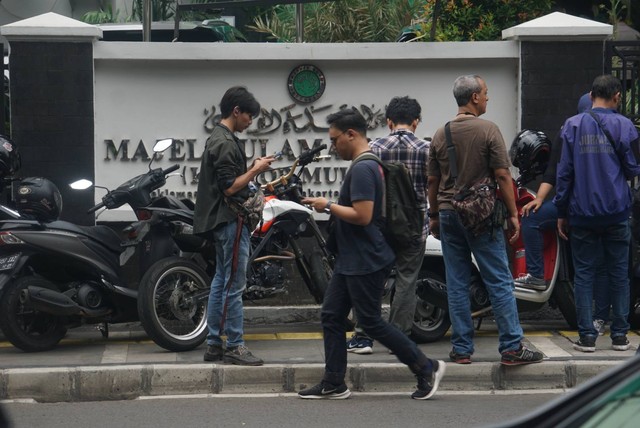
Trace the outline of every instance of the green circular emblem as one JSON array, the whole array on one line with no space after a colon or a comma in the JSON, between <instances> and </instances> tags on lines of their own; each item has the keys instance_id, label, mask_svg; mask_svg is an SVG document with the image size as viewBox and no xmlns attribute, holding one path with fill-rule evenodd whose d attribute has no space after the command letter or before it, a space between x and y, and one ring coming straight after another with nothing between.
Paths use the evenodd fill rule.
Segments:
<instances>
[{"instance_id":1,"label":"green circular emblem","mask_svg":"<svg viewBox=\"0 0 640 428\"><path fill-rule=\"evenodd\" d=\"M315 101L320 98L324 91L326 86L326 82L325 77L321 70L314 66L306 64L307 65L301 65L293 69L289 75L287 83L289 94L296 100L302 103L310 103Z\"/></svg>"}]
</instances>

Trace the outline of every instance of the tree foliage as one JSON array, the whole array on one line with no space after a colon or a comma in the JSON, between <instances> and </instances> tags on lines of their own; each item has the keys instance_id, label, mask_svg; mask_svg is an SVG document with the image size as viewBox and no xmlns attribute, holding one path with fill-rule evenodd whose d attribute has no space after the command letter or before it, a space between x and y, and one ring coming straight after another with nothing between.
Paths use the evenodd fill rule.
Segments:
<instances>
[{"instance_id":1,"label":"tree foliage","mask_svg":"<svg viewBox=\"0 0 640 428\"><path fill-rule=\"evenodd\" d=\"M499 40L503 30L546 14L551 11L554 1L550 0L427 0L418 27L418 34L422 40L429 41L430 37L423 37L431 33L437 6L439 6L436 23L435 34L435 41L476 41Z\"/></svg>"},{"instance_id":2,"label":"tree foliage","mask_svg":"<svg viewBox=\"0 0 640 428\"><path fill-rule=\"evenodd\" d=\"M304 4L304 38L306 42L390 42L395 40L403 27L411 24L413 19L417 18L426 4L427 0L337 0L333 2ZM294 42L296 38L295 17L295 5L281 5L275 7L264 15L256 18L253 26L247 27L254 31L268 34L270 39L282 42Z\"/></svg>"}]
</instances>

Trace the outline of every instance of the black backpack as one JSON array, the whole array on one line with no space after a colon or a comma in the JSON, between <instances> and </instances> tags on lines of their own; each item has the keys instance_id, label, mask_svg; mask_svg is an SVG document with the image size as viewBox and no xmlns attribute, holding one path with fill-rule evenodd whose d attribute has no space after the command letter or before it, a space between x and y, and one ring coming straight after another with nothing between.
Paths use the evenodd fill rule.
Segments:
<instances>
[{"instance_id":1,"label":"black backpack","mask_svg":"<svg viewBox=\"0 0 640 428\"><path fill-rule=\"evenodd\" d=\"M424 222L423 216L419 207L414 187L408 170L404 163L397 161L383 161L373 153L366 153L358 157L357 161L366 160L374 160L381 166L384 179L383 201L385 225L384 232L386 240L396 253L413 245L420 243Z\"/></svg>"}]
</instances>

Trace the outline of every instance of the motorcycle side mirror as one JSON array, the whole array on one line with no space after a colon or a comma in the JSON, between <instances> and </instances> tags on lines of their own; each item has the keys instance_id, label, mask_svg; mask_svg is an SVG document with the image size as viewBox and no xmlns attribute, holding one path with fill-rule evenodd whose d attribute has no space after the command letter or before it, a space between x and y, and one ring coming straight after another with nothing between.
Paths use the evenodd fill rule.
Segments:
<instances>
[{"instance_id":1,"label":"motorcycle side mirror","mask_svg":"<svg viewBox=\"0 0 640 428\"><path fill-rule=\"evenodd\" d=\"M93 186L93 182L89 180L85 179L81 179L76 181L69 184L70 187L75 190L84 190L89 188Z\"/></svg>"},{"instance_id":2,"label":"motorcycle side mirror","mask_svg":"<svg viewBox=\"0 0 640 428\"><path fill-rule=\"evenodd\" d=\"M173 143L173 139L172 138L168 138L166 139L158 140L154 146L152 150L156 153L160 153L164 151L170 147Z\"/></svg>"},{"instance_id":3,"label":"motorcycle side mirror","mask_svg":"<svg viewBox=\"0 0 640 428\"><path fill-rule=\"evenodd\" d=\"M153 161L157 159L157 154L163 152L167 149L172 145L174 140L172 138L168 138L166 139L162 139L157 141L153 148L153 152L154 152L153 156L152 156L148 166L149 170L151 170L151 166L153 162Z\"/></svg>"}]
</instances>

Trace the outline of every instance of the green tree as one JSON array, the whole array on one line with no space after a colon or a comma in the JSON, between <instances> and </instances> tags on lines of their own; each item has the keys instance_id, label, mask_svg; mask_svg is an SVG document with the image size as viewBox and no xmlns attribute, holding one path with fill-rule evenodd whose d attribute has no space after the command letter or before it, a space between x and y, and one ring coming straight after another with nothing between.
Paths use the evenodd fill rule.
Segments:
<instances>
[{"instance_id":1,"label":"green tree","mask_svg":"<svg viewBox=\"0 0 640 428\"><path fill-rule=\"evenodd\" d=\"M336 0L335 2L315 3L304 4L304 37L306 42L387 42L394 41L404 27L411 24L413 20L419 16L428 0ZM263 15L256 18L253 25L247 27L252 31L268 34L269 38L281 42L294 42L296 37L295 18L295 5L281 5L275 7Z\"/></svg>"},{"instance_id":2,"label":"green tree","mask_svg":"<svg viewBox=\"0 0 640 428\"><path fill-rule=\"evenodd\" d=\"M91 24L98 24L118 22L119 10L113 11L110 3L104 0L99 2L100 7L98 10L85 13L81 18L82 21Z\"/></svg>"},{"instance_id":3,"label":"green tree","mask_svg":"<svg viewBox=\"0 0 640 428\"><path fill-rule=\"evenodd\" d=\"M427 0L422 12L417 36L424 40L432 39L423 36L431 34L438 41L477 41L500 40L502 30L538 17L550 12L553 5L553 0Z\"/></svg>"}]
</instances>

